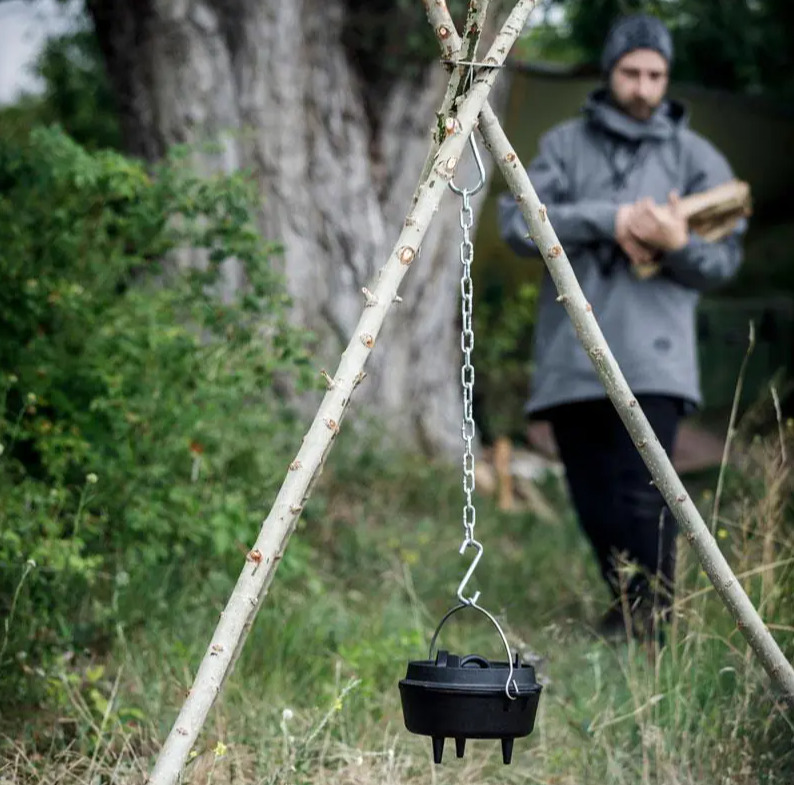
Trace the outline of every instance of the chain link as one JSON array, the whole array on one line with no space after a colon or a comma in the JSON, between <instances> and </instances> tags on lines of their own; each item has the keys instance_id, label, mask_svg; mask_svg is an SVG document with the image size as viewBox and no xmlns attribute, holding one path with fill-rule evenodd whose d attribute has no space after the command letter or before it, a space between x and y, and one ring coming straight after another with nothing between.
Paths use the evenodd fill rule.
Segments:
<instances>
[{"instance_id":1,"label":"chain link","mask_svg":"<svg viewBox=\"0 0 794 785\"><path fill-rule=\"evenodd\" d=\"M464 190L461 195L460 225L462 229L463 237L460 247L460 259L462 266L462 276L460 281L462 326L461 333L461 347L463 354L463 363L461 369L461 381L463 393L463 406L462 437L464 442L463 465L463 486L465 497L465 504L463 509L464 547L474 540L474 529L476 521L476 511L472 501L472 494L475 488L474 458L472 444L475 434L475 426L473 416L473 393L475 373L471 358L474 345L474 335L472 317L473 295L473 285L471 275L474 247L469 233L473 225L473 212L468 191Z\"/></svg>"},{"instance_id":2,"label":"chain link","mask_svg":"<svg viewBox=\"0 0 794 785\"><path fill-rule=\"evenodd\" d=\"M471 357L474 346L474 333L472 317L473 295L473 284L471 276L474 248L471 238L471 230L474 224L471 197L482 189L485 183L485 170L472 133L469 138L469 142L478 173L478 181L473 188L460 188L451 180L449 184L452 191L461 198L460 219L462 238L459 257L463 268L460 282L462 323L461 328L461 346L463 357L461 372L461 382L463 393L462 437L464 442L463 465L463 488L465 496L463 511L464 538L459 551L461 555L469 548L475 549L475 555L457 590L457 597L462 604L475 606L480 595L479 591L468 597L463 593L483 553L483 546L473 537L476 520L476 512L472 499L475 488L475 469L473 447L475 428L473 413L473 392L475 375Z\"/></svg>"}]
</instances>

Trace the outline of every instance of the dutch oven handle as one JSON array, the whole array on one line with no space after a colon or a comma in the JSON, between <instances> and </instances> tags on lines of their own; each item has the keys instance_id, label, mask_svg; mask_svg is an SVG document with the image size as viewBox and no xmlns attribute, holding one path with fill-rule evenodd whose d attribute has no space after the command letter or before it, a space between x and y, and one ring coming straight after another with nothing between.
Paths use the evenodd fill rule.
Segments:
<instances>
[{"instance_id":1,"label":"dutch oven handle","mask_svg":"<svg viewBox=\"0 0 794 785\"><path fill-rule=\"evenodd\" d=\"M514 666L508 641L496 618L487 610L473 602L468 602L452 607L441 619L430 641L428 660L433 661L436 641L443 626L450 617L462 609L471 608L484 614L491 622L498 632L506 651L509 670L505 686L505 694L511 700L515 700L518 696L518 687L514 677ZM471 655L461 660L462 665L478 655Z\"/></svg>"}]
</instances>

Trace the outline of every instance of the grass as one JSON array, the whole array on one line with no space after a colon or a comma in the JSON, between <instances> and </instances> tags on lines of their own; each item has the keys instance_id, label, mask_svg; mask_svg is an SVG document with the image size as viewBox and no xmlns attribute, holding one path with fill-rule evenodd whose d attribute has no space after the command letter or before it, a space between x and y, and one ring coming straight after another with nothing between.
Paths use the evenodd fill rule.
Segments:
<instances>
[{"instance_id":1,"label":"grass","mask_svg":"<svg viewBox=\"0 0 794 785\"><path fill-rule=\"evenodd\" d=\"M419 783L542 783L546 785L782 785L794 784L794 724L684 544L681 548L676 615L667 646L661 650L600 639L592 629L607 601L587 548L555 479L544 484L544 492L560 513L557 522L540 521L528 513L499 513L487 499L478 499L477 532L486 549L476 575L483 605L500 616L512 645L535 662L544 687L534 734L516 742L512 766L502 766L498 742L472 741L460 762L448 750L443 766L432 765L429 739L409 735L403 727L397 685L409 660L423 657L434 626L450 604L468 561L459 555L461 492L456 470L365 450L356 457L338 453L306 511L238 663L210 717L186 771L184 782L199 785ZM119 598L116 636L107 652L69 652L57 674L48 674L49 707L1 721L0 784L142 784L184 696L240 565L188 565L156 575L134 576ZM775 441L758 441L745 447L739 471L728 472L718 525L718 540L787 654L794 655L794 533L788 508L789 480ZM461 613L444 628L443 639L451 650L499 656L498 638L479 615ZM713 502L703 493L704 515Z\"/></svg>"}]
</instances>

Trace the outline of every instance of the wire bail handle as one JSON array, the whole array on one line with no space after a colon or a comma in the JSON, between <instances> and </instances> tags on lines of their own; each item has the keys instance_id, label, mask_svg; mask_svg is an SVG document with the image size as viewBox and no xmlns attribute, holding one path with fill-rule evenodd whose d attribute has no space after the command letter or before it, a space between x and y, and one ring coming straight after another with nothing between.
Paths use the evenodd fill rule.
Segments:
<instances>
[{"instance_id":1,"label":"wire bail handle","mask_svg":"<svg viewBox=\"0 0 794 785\"><path fill-rule=\"evenodd\" d=\"M464 608L471 608L480 612L488 618L497 631L505 648L507 654L508 674L505 684L505 695L510 700L515 700L519 695L519 689L514 676L515 672L511 651L506 637L496 618L487 610L473 602L466 602L451 608L441 619L433 635L429 646L428 659L433 662L436 642L442 628L450 617Z\"/></svg>"}]
</instances>

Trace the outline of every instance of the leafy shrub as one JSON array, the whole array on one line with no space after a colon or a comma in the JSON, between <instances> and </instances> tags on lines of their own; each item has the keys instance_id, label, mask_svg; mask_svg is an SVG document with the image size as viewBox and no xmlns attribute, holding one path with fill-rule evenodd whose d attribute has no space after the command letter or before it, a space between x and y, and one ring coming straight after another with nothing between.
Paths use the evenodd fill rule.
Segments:
<instances>
[{"instance_id":1,"label":"leafy shrub","mask_svg":"<svg viewBox=\"0 0 794 785\"><path fill-rule=\"evenodd\" d=\"M496 292L489 298L478 300L475 305L475 328L482 338L475 343L474 362L477 372L476 401L475 410L484 439L489 443L500 436L509 436L518 440L524 438L525 422L523 411L530 374L530 348L536 313L537 287L531 283L523 283L512 293Z\"/></svg>"},{"instance_id":2,"label":"leafy shrub","mask_svg":"<svg viewBox=\"0 0 794 785\"><path fill-rule=\"evenodd\" d=\"M0 611L6 619L5 634L0 629L1 690L19 697L20 675L37 676L51 654L92 641L111 615L113 589L157 563L195 562L246 547L256 532L267 494L273 491L298 434L276 380L299 381L306 366L303 334L286 324L287 299L269 260L275 248L262 242L252 222L253 190L242 176L201 179L189 170L186 151L180 151L150 175L143 165L112 152L89 153L58 129L37 129L24 144L0 142L0 512ZM245 267L247 290L233 303L218 297L218 286L232 257ZM201 264L179 264L174 258L187 252L200 255Z\"/></svg>"}]
</instances>

